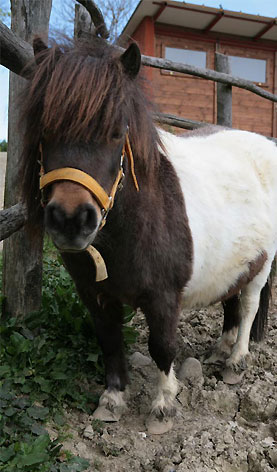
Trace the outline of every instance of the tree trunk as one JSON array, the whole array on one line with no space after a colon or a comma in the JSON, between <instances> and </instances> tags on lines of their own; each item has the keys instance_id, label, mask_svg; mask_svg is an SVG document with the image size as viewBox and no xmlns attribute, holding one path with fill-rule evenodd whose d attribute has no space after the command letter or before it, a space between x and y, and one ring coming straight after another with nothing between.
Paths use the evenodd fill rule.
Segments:
<instances>
[{"instance_id":1,"label":"tree trunk","mask_svg":"<svg viewBox=\"0 0 277 472\"><path fill-rule=\"evenodd\" d=\"M43 235L32 242L29 237L23 228L4 242L3 261L3 291L5 298L5 311L16 317L38 309L40 305L41 297L42 267L42 257ZM25 80L11 72L10 77L9 107L8 152L5 193L5 208L14 205L20 201L21 187L18 177L18 170L20 166L20 158L22 150L24 128L25 124L20 117L20 109L18 98L24 87ZM11 0L11 30L26 42L32 42L33 36L37 34L47 37L52 0Z\"/></svg>"}]
</instances>

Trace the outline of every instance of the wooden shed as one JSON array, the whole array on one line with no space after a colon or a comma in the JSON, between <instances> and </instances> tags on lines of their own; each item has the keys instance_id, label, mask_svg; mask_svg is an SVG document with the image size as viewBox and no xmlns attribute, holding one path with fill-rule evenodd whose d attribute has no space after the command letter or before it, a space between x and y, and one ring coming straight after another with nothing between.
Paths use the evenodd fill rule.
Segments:
<instances>
[{"instance_id":1,"label":"wooden shed","mask_svg":"<svg viewBox=\"0 0 277 472\"><path fill-rule=\"evenodd\" d=\"M272 93L277 93L277 19L191 4L186 2L141 0L123 31L123 38L136 40L144 55L166 58L178 62L214 69L215 52L220 52L229 56L232 74L252 81ZM160 111L199 121L216 123L216 83L185 74L149 68L145 68L145 74L152 84L150 88L152 96ZM250 92L233 87L233 127L257 132L265 135L277 137L277 105Z\"/></svg>"}]
</instances>

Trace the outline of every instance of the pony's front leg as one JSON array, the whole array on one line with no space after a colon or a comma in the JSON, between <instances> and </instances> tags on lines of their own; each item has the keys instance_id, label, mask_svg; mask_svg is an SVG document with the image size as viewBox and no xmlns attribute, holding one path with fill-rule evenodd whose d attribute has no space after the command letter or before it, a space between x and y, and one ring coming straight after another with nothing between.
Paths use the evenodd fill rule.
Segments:
<instances>
[{"instance_id":1,"label":"pony's front leg","mask_svg":"<svg viewBox=\"0 0 277 472\"><path fill-rule=\"evenodd\" d=\"M176 353L176 333L179 310L179 297L174 294L171 295L167 294L167 297L160 296L150 304L150 306L144 309L149 327L149 351L158 368L158 378L157 393L152 403L150 416L147 422L148 431L151 433L161 434L170 430L173 425L173 418L176 412L176 396L178 389L178 382L175 375L173 363Z\"/></svg>"},{"instance_id":2,"label":"pony's front leg","mask_svg":"<svg viewBox=\"0 0 277 472\"><path fill-rule=\"evenodd\" d=\"M103 294L97 295L97 307L93 312L96 335L100 346L103 353L105 369L105 390L100 398L98 407L93 414L94 419L99 419L103 421L118 421L126 408L126 404L124 396L125 389L128 382L127 368L125 359L122 330L123 314L123 308L121 303L114 299Z\"/></svg>"}]
</instances>

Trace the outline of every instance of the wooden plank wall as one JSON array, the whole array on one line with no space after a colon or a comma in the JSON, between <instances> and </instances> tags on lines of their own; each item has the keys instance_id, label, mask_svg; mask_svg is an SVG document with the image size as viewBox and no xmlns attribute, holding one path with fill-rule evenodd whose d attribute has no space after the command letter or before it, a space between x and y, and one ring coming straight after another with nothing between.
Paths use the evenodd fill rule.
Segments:
<instances>
[{"instance_id":1,"label":"wooden plank wall","mask_svg":"<svg viewBox=\"0 0 277 472\"><path fill-rule=\"evenodd\" d=\"M189 119L211 123L216 123L217 119L216 100L216 83L184 74L154 69L152 73L152 96L160 112L173 114ZM165 57L165 47L185 48L195 50L202 50L207 52L207 68L214 69L216 51L224 54L241 56L267 60L267 83L261 86L271 93L277 93L277 51L258 48L233 45L229 45L225 42L221 44L220 40L202 39L194 39L178 32L174 36L174 27L167 33L165 29L157 27L155 37L155 57ZM269 136L277 137L277 105L248 91L233 87L233 127L240 129L252 131ZM139 27L136 32L136 39L144 52L143 32Z\"/></svg>"},{"instance_id":2,"label":"wooden plank wall","mask_svg":"<svg viewBox=\"0 0 277 472\"><path fill-rule=\"evenodd\" d=\"M154 84L153 88L154 92L154 99L158 106L160 111L166 113L170 113L199 121L204 121L210 123L215 122L216 115L215 110L215 83L204 79L184 74L159 70L155 70L153 77ZM214 44L201 42L192 40L186 40L179 38L169 37L161 35L156 35L156 57L164 57L164 52L165 46L177 48L186 48L196 50L203 50L207 52L207 62L206 67L214 70L214 55L215 49Z\"/></svg>"},{"instance_id":3,"label":"wooden plank wall","mask_svg":"<svg viewBox=\"0 0 277 472\"><path fill-rule=\"evenodd\" d=\"M245 130L253 131L268 136L273 136L273 103L248 91L233 87L233 127ZM267 61L267 83L260 86L270 92L274 93L274 71L275 63L274 52L256 49L242 47L223 45L219 45L219 52L229 55L259 59L263 59Z\"/></svg>"}]
</instances>

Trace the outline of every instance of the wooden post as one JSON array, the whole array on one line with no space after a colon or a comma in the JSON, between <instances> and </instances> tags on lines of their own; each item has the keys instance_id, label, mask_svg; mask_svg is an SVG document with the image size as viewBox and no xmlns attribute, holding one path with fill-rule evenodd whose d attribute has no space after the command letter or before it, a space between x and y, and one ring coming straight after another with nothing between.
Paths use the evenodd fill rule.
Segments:
<instances>
[{"instance_id":1,"label":"wooden post","mask_svg":"<svg viewBox=\"0 0 277 472\"><path fill-rule=\"evenodd\" d=\"M217 124L223 126L232 127L232 86L223 84L221 83L217 83ZM217 52L215 54L215 70L218 72L222 72L230 75L230 68L228 56Z\"/></svg>"},{"instance_id":2,"label":"wooden post","mask_svg":"<svg viewBox=\"0 0 277 472\"><path fill-rule=\"evenodd\" d=\"M5 312L15 316L19 316L39 308L41 299L42 267L42 257L43 235L34 241L30 239L23 228L4 242L3 261L3 293L5 297ZM23 89L26 79L18 76L11 72L10 77L9 106L8 147L8 153L4 204L6 208L16 204L20 201L21 187L18 177L23 140L24 124L20 117L20 109L18 101L18 96ZM11 29L18 36L26 41L31 42L34 35L40 33L44 38L48 36L48 31L52 0L11 0Z\"/></svg>"},{"instance_id":3,"label":"wooden post","mask_svg":"<svg viewBox=\"0 0 277 472\"><path fill-rule=\"evenodd\" d=\"M77 38L84 38L84 39L90 35L91 37L91 33L95 30L95 28L92 22L90 15L83 5L76 4L75 7L74 31L74 37Z\"/></svg>"}]
</instances>

